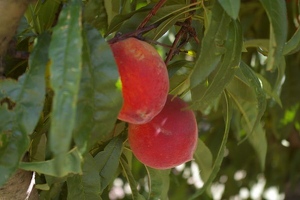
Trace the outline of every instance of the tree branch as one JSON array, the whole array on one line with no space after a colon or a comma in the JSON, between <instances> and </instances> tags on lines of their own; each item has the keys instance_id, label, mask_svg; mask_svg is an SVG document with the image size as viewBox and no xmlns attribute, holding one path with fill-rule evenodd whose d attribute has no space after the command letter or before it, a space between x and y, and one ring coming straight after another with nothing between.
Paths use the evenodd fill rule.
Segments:
<instances>
[{"instance_id":1,"label":"tree branch","mask_svg":"<svg viewBox=\"0 0 300 200\"><path fill-rule=\"evenodd\" d=\"M160 0L151 10L145 18L138 27L137 29L141 29L145 27L145 26L151 18L153 16L158 12L159 8L163 6L163 4L168 0Z\"/></svg>"},{"instance_id":2,"label":"tree branch","mask_svg":"<svg viewBox=\"0 0 300 200\"><path fill-rule=\"evenodd\" d=\"M0 11L1 15L0 20L0 56L3 56L5 53L9 43L12 37L14 36L19 24L19 22L21 18L26 10L30 0L0 0Z\"/></svg>"}]
</instances>

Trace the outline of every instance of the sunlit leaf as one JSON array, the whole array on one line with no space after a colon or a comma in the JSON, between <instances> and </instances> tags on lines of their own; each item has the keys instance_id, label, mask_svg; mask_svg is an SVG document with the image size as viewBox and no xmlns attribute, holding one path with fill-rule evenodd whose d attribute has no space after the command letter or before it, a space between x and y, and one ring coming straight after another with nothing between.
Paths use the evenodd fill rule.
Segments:
<instances>
[{"instance_id":1,"label":"sunlit leaf","mask_svg":"<svg viewBox=\"0 0 300 200\"><path fill-rule=\"evenodd\" d=\"M299 104L299 103L296 104L290 107L285 110L283 118L280 121L281 125L286 125L290 123L294 122L295 118L296 115L300 105Z\"/></svg>"},{"instance_id":2,"label":"sunlit leaf","mask_svg":"<svg viewBox=\"0 0 300 200\"><path fill-rule=\"evenodd\" d=\"M51 60L50 73L51 74L50 79L51 86L54 92L54 96L52 109L50 134L49 136L50 148L55 156L66 153L69 150L72 136L72 131L75 123L76 111L76 104L78 95L81 73L81 65L82 43L81 32L82 28L81 21L81 1L77 0L73 0L65 7L60 14L57 25L54 28L49 51L49 55ZM58 175L61 169L63 172L64 164L63 166L59 159L57 165Z\"/></svg>"},{"instance_id":3,"label":"sunlit leaf","mask_svg":"<svg viewBox=\"0 0 300 200\"><path fill-rule=\"evenodd\" d=\"M34 48L29 60L29 68L27 72L20 77L18 81L12 80L13 79L0 80L0 100L1 104L0 109L0 172L3 176L0 176L0 186L4 184L4 183L16 169L20 160L29 146L29 140L28 135L32 133L37 123L43 108L43 104L45 96L45 71L48 60L49 34L42 34L38 39L38 43Z\"/></svg>"}]
</instances>

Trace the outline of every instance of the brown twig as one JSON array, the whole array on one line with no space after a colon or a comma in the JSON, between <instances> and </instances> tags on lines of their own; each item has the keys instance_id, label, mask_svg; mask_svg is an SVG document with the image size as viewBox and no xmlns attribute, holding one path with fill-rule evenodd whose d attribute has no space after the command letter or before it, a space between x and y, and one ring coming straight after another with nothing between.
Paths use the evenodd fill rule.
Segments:
<instances>
[{"instance_id":1,"label":"brown twig","mask_svg":"<svg viewBox=\"0 0 300 200\"><path fill-rule=\"evenodd\" d=\"M144 28L145 26L154 15L158 12L159 8L163 6L163 4L168 0L160 0L151 10L145 18L138 27L137 30L140 29Z\"/></svg>"},{"instance_id":2,"label":"brown twig","mask_svg":"<svg viewBox=\"0 0 300 200\"><path fill-rule=\"evenodd\" d=\"M172 48L172 46L170 45L165 44L157 41L156 40L146 39L145 40L145 41L152 44L161 46L167 48Z\"/></svg>"},{"instance_id":3,"label":"brown twig","mask_svg":"<svg viewBox=\"0 0 300 200\"><path fill-rule=\"evenodd\" d=\"M194 38L197 43L199 43L195 29L191 26L192 21L192 17L195 11L196 10L193 10L189 12L189 16L190 15L184 22L178 22L175 24L181 26L180 30L178 32L175 37L175 39L169 51L165 60L165 64L168 65L168 64L177 53L181 51L179 49L185 45L189 40L190 38ZM190 8L193 8L197 5L193 4L196 3L196 0L191 0L190 3L191 4Z\"/></svg>"},{"instance_id":4,"label":"brown twig","mask_svg":"<svg viewBox=\"0 0 300 200\"><path fill-rule=\"evenodd\" d=\"M175 37L175 39L172 45L172 46L169 51L165 60L165 64L168 65L168 64L171 60L175 54L175 51L177 51L177 45L179 42L184 33L184 26L182 26L180 30L178 32Z\"/></svg>"},{"instance_id":5,"label":"brown twig","mask_svg":"<svg viewBox=\"0 0 300 200\"><path fill-rule=\"evenodd\" d=\"M141 36L143 34L157 27L160 24L151 24L153 25L146 26L142 28L141 28L129 33L118 35L118 34L113 38L108 41L109 44L112 44L118 41L123 40L130 37L135 37L143 40Z\"/></svg>"}]
</instances>

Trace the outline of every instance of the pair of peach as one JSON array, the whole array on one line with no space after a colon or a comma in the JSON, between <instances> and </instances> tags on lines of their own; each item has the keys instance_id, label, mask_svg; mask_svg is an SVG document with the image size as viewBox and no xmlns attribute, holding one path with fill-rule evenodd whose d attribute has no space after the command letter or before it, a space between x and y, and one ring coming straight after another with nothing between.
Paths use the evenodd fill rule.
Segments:
<instances>
[{"instance_id":1,"label":"pair of peach","mask_svg":"<svg viewBox=\"0 0 300 200\"><path fill-rule=\"evenodd\" d=\"M165 169L174 167L192 159L197 143L197 123L193 112L186 109L187 105L184 101L179 98L168 95L169 86L168 73L165 64L154 47L147 43L134 38L130 38L111 44L111 48L118 67L122 85L123 105L119 114L118 118L129 123L128 136L129 143L133 153L141 162L148 166L158 169Z\"/></svg>"}]
</instances>

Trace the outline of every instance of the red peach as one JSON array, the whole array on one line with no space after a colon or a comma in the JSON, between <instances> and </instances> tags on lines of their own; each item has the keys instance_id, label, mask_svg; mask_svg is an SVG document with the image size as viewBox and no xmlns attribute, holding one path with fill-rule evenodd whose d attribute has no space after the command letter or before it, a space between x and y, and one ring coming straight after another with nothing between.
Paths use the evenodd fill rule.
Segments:
<instances>
[{"instance_id":1,"label":"red peach","mask_svg":"<svg viewBox=\"0 0 300 200\"><path fill-rule=\"evenodd\" d=\"M178 97L174 97L169 95L166 103L162 111L149 122L145 124L129 124L128 135L128 140L133 153L139 161L150 167L158 169L166 169L171 168L186 162L192 160L194 151L195 151L197 143L197 131L198 133L197 123L193 111L187 109L187 103L186 103Z\"/></svg>"},{"instance_id":2,"label":"red peach","mask_svg":"<svg viewBox=\"0 0 300 200\"><path fill-rule=\"evenodd\" d=\"M168 74L166 66L164 62L154 47L147 43L134 38L130 38L111 44L111 48L118 67L119 72L122 85L123 105L119 114L118 119L135 124L142 124L149 121L161 111L165 103L168 94L169 86Z\"/></svg>"}]
</instances>

